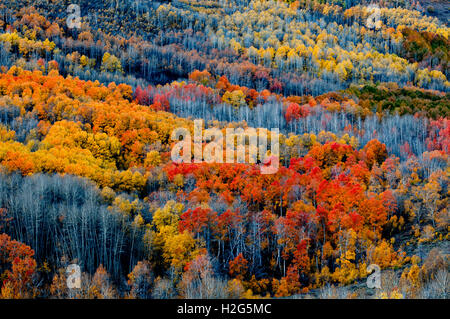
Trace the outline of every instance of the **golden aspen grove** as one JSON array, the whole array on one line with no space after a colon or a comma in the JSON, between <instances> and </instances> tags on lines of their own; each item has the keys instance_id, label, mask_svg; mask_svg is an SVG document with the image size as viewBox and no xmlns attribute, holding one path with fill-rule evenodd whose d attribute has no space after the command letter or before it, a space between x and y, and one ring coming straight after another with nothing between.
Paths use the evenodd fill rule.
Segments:
<instances>
[{"instance_id":1,"label":"golden aspen grove","mask_svg":"<svg viewBox=\"0 0 450 319\"><path fill-rule=\"evenodd\" d=\"M0 0L0 299L227 299L295 298L295 299L447 299L450 287L449 262L450 196L450 34L448 1L354 1L354 0L173 0L173 1L122 0L73 1L78 10L68 10L71 1L62 0ZM173 132L181 130L196 140L196 124L200 119L206 136L183 149L183 162L174 161L174 149L180 142ZM223 162L227 154L214 150L214 162L194 155L199 150L203 154L215 147L255 151L253 160L247 152L240 160ZM67 285L69 265L79 265L81 285L75 289ZM366 286L374 264L379 268L381 282L377 290ZM270 174L262 170L275 161L280 164ZM267 136L262 155L259 134ZM227 132L245 132L230 139Z\"/></svg>"}]
</instances>

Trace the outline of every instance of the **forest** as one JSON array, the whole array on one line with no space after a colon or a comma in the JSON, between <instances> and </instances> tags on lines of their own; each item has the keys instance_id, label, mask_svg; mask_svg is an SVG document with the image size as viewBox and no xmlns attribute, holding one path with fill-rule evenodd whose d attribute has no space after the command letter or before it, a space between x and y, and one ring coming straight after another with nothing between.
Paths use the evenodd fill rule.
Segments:
<instances>
[{"instance_id":1,"label":"forest","mask_svg":"<svg viewBox=\"0 0 450 319\"><path fill-rule=\"evenodd\" d=\"M80 27L70 27L69 0L3 0L0 4L0 299L179 299L333 298L346 299L447 299L449 290L450 170L450 46L448 17L439 10L448 1L374 1L336 0L184 0L162 1L137 0L73 1L79 8ZM195 119L203 119L204 127L225 133L230 128L278 130L280 168L272 174L261 174L262 162L217 163L204 161L173 162L171 152L176 142L172 133L181 127L193 133ZM373 263L381 269L381 286L375 290L365 286ZM68 287L68 266L75 264L81 268L81 287ZM240 141L250 150L250 133ZM206 150L209 140L203 136L200 147Z\"/></svg>"}]
</instances>

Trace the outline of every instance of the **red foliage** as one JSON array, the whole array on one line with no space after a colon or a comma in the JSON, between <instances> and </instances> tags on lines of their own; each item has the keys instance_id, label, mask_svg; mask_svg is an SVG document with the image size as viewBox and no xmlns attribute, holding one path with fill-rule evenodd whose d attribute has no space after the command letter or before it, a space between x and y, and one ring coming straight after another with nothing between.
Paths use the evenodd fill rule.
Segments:
<instances>
[{"instance_id":1,"label":"red foliage","mask_svg":"<svg viewBox=\"0 0 450 319\"><path fill-rule=\"evenodd\" d=\"M191 208L180 216L179 229L180 232L184 232L186 230L195 234L199 234L204 230L216 220L217 214L210 209L206 209L198 207L193 210Z\"/></svg>"},{"instance_id":2,"label":"red foliage","mask_svg":"<svg viewBox=\"0 0 450 319\"><path fill-rule=\"evenodd\" d=\"M286 111L285 116L286 120L289 124L293 119L299 120L297 119L308 116L310 112L309 105L307 104L300 106L299 104L295 103L290 103Z\"/></svg>"},{"instance_id":3,"label":"red foliage","mask_svg":"<svg viewBox=\"0 0 450 319\"><path fill-rule=\"evenodd\" d=\"M229 262L229 270L230 276L235 277L240 280L243 280L244 277L247 272L248 266L248 261L244 258L242 253L240 253L235 259Z\"/></svg>"}]
</instances>

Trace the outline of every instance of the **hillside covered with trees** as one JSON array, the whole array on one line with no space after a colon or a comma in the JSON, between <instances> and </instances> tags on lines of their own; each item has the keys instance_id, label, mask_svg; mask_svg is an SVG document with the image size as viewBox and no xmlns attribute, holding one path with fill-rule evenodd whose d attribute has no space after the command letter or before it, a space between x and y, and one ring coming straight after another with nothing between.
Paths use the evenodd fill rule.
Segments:
<instances>
[{"instance_id":1,"label":"hillside covered with trees","mask_svg":"<svg viewBox=\"0 0 450 319\"><path fill-rule=\"evenodd\" d=\"M74 1L80 8L80 27L70 27L69 0L5 0L0 3L0 298L313 298L447 298L449 289L450 99L450 31L444 10L437 15L431 1L379 1L376 8L363 1L187 0L161 1L138 0ZM171 138L175 129L184 128L193 134L195 119L203 119L204 127L221 131L257 128L259 133L278 128L280 168L272 174L262 174L263 160L231 163L198 162L193 158L183 164L172 161L171 153L178 140ZM382 287L372 291L363 287L373 263L382 269ZM67 266L80 265L82 288L67 287ZM210 139L202 139L200 149L206 149ZM445 1L436 1L436 9L445 6ZM242 143L251 144L251 133Z\"/></svg>"}]
</instances>

